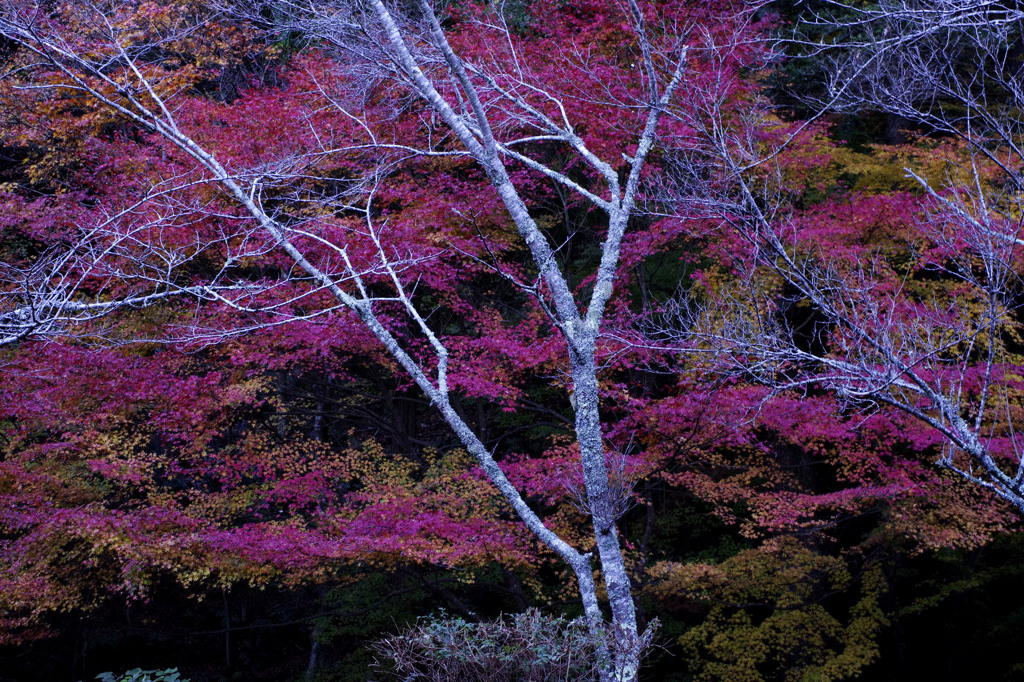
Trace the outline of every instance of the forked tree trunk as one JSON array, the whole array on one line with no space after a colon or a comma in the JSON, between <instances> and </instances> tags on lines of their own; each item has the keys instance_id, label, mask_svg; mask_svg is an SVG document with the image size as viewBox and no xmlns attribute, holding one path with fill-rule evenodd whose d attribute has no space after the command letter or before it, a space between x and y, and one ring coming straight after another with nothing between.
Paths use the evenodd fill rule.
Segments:
<instances>
[{"instance_id":1,"label":"forked tree trunk","mask_svg":"<svg viewBox=\"0 0 1024 682\"><path fill-rule=\"evenodd\" d=\"M65 85L83 93L167 141L198 163L253 221L253 233L263 232L314 286L354 312L428 398L531 533L566 562L576 576L586 617L594 635L605 643L598 656L602 682L633 682L637 676L643 638L639 633L629 576L615 524L620 504L618 486L610 486L601 426L597 366L597 343L606 305L612 293L623 237L631 215L646 156L653 146L659 121L683 75L688 49L677 41L662 65L673 75L666 79L655 65L643 15L635 0L626 0L626 20L633 29L643 62L637 71L646 117L632 157L621 154L627 165L626 182L620 180L621 160L600 160L576 132L556 94L543 91L543 83L525 84L530 93L558 104L562 117L555 121L531 102L467 65L452 50L429 0L417 0L425 29L410 46L383 0L364 0L351 16L341 16L333 3L287 3L284 10L309 12L309 21L301 30L338 32L341 40L361 30L381 56L385 72L406 84L452 132L467 153L487 175L527 248L543 282L532 289L539 305L547 311L567 346L576 404L575 428L597 556L611 611L611 628L607 627L598 599L591 551L579 551L549 529L523 499L479 437L454 408L448 389L448 350L427 323L378 238L367 198L367 230L380 252L374 272L391 279L395 295L386 300L399 302L434 354L437 369L417 361L376 314L372 289L348 259L346 243L330 244L347 269L340 274L321 268L290 240L291 230L263 206L258 176L247 176L227 167L177 125L174 112L140 70L116 33L111 33L110 61L93 61L62 38L38 32L35 13L22 14L15 6L0 12L0 34L27 47L67 81ZM608 226L588 303L577 300L546 236L532 217L502 159L525 165L607 214ZM486 83L492 97L516 111L530 130L541 130L540 138L570 151L605 184L601 190L591 190L557 169L516 151L516 141L498 142L487 116L494 102L483 103L476 84ZM132 73L132 88L110 76L108 65L118 63ZM443 96L431 79L437 62L448 69ZM231 305L231 301L204 286L198 291L178 290ZM313 644L311 669L317 657Z\"/></svg>"}]
</instances>

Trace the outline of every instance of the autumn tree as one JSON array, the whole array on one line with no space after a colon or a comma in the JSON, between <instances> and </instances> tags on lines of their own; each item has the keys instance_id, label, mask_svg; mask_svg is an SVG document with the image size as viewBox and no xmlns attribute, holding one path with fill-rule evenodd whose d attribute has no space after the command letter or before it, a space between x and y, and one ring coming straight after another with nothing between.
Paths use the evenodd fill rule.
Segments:
<instances>
[{"instance_id":1,"label":"autumn tree","mask_svg":"<svg viewBox=\"0 0 1024 682\"><path fill-rule=\"evenodd\" d=\"M432 4L270 2L228 5L212 15L203 3L166 7L134 2L68 3L49 11L38 3L8 0L0 13L0 33L15 45L11 87L73 103L122 131L106 152L122 183L105 212L118 218L102 223L85 217L76 229L102 239L98 292L118 301L185 293L206 304L164 330L163 335L209 341L284 324L337 319L351 333L372 336L424 394L527 528L572 569L593 632L604 632L591 555L551 530L525 500L453 399L462 392L495 397L459 340L434 324L441 284L435 266L451 249L471 268L485 268L523 296L561 348L586 511L611 612L613 636L601 658L604 679L634 680L648 633L638 627L629 573L616 525L628 495L602 431L598 372L606 352L601 330L615 301L625 235L637 222L637 205L658 144L684 151L693 138L688 108L698 99L706 106L744 106L738 73L760 59L757 45L735 39L753 29L729 3L695 6L627 2L617 7L532 5L529 11L559 18L534 36L516 26L518 6L457 6L440 16ZM189 50L227 50L216 42L197 48L200 26L222 25L224 37L257 25L274 41L287 34L310 45L287 76L297 97L287 101L271 92L249 102L253 116L269 117L276 127L272 136L254 135L254 120L229 123L225 104L191 96L203 65L181 58ZM447 166L454 182L480 178L492 187L495 214L483 215L478 206L451 207L463 224L445 234L427 220L415 226L392 215L396 170L416 162ZM572 248L572 232L560 244L539 221L533 198L549 186L592 215L599 238L583 281L570 281L560 254ZM159 149L159 162L131 177L131 148L146 145ZM514 248L529 256L525 267L499 255Z\"/></svg>"},{"instance_id":2,"label":"autumn tree","mask_svg":"<svg viewBox=\"0 0 1024 682\"><path fill-rule=\"evenodd\" d=\"M820 363L786 364L740 349L735 340L771 345L759 332L785 330L799 350L823 356L834 330L747 237L771 227L794 263L810 271L827 261L844 278L869 266L900 296L947 303L962 295L943 272L906 265L930 250L916 223L926 198L899 166L938 182L966 148L950 143L854 150L830 140L824 126L788 122L761 97L763 45L726 5L658 5L642 17L597 3L457 5L434 20L424 7L298 3L114 3L57 5L49 15L22 14L20 45L5 43L4 152L5 260L13 264L54 263L34 280L64 306L102 306L6 345L0 395L0 632L8 643L43 637L46 619L158 601L170 575L191 594L215 594L229 661L245 585L286 590L313 673L324 632L369 635L395 612L333 623L321 612L336 595L373 605L398 592L414 601L425 593L471 621L504 607L570 601L580 574L598 642L609 629L594 618L607 569L587 583L595 534L622 532L624 552L603 539L612 566L628 572L637 626L610 648L623 677L636 665L628 647L653 614L690 633L679 638L692 673L706 677L855 676L877 659L892 611L892 564L929 548L977 548L1013 522L1002 506L924 464L942 446L943 434L907 412L865 409L863 398L837 403L813 385ZM704 324L682 357L676 343L642 343L629 330L637 315L669 319L658 302L681 290L686 321ZM586 450L608 478L605 497L590 497L579 442L600 404L599 457ZM587 321L603 271L615 281L593 332ZM486 468L507 478L516 494L488 483ZM512 509L553 532L531 535ZM654 141L644 161L636 145L652 125ZM600 264L621 236L611 271ZM659 104L678 70L675 97ZM388 16L405 44L391 40Z\"/></svg>"},{"instance_id":3,"label":"autumn tree","mask_svg":"<svg viewBox=\"0 0 1024 682\"><path fill-rule=\"evenodd\" d=\"M693 299L680 307L682 323L743 375L779 391L807 391L811 386L829 389L848 410L897 409L925 423L943 437L936 464L995 494L1024 513L1024 473L1019 436L1019 285L1021 269L1021 158L1020 13L1011 2L887 2L876 4L821 3L807 22L833 28L826 43L797 42L798 47L832 63L826 104L834 109L887 111L921 128L914 145L901 152L904 176L873 201L836 198L814 214L794 215L793 200L806 183L797 167L780 160L780 148L803 144L791 136L769 145L749 135L750 128L712 117L703 134L715 142L728 185L708 198L741 246L732 262L738 279L720 288L708 307ZM880 231L875 239L857 227L872 221ZM761 116L771 121L773 111L766 105Z\"/></svg>"}]
</instances>

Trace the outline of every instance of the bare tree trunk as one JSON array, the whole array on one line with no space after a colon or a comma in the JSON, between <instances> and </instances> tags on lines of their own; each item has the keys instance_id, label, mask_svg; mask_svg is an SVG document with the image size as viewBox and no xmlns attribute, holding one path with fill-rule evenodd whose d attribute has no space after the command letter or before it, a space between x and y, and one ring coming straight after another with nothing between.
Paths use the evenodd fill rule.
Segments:
<instances>
[{"instance_id":1,"label":"bare tree trunk","mask_svg":"<svg viewBox=\"0 0 1024 682\"><path fill-rule=\"evenodd\" d=\"M231 672L233 665L231 635L232 625L228 592L227 587L222 587L222 597L225 623L224 634L224 643L225 669Z\"/></svg>"},{"instance_id":2,"label":"bare tree trunk","mask_svg":"<svg viewBox=\"0 0 1024 682\"><path fill-rule=\"evenodd\" d=\"M573 375L576 404L576 433L581 453L584 478L598 555L612 613L612 623L616 640L615 655L622 657L615 668L623 680L634 679L639 667L638 648L639 638L631 585L619 540L616 524L616 510L620 501L612 499L604 451L599 410L599 397L595 363L592 349L573 351Z\"/></svg>"}]
</instances>

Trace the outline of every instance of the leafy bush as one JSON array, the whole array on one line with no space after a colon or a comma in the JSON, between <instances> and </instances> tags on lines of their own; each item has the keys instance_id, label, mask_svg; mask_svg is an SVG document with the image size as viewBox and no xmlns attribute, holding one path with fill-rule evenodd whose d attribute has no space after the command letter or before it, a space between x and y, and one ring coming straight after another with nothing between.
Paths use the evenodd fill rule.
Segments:
<instances>
[{"instance_id":1,"label":"leafy bush","mask_svg":"<svg viewBox=\"0 0 1024 682\"><path fill-rule=\"evenodd\" d=\"M527 682L568 681L583 682L597 679L598 642L583 619L568 621L564 618L545 616L535 609L497 621L474 623L444 614L422 618L408 631L372 644L371 649L378 657L389 659L390 665L377 665L382 669L391 671L400 679L408 681L445 682L472 680L483 682Z\"/></svg>"}]
</instances>

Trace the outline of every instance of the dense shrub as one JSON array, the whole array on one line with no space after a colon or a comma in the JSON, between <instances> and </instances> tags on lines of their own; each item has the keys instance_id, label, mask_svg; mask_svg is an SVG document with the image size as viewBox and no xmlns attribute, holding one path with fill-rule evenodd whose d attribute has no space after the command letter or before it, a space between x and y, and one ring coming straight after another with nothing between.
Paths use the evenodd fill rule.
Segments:
<instances>
[{"instance_id":1,"label":"dense shrub","mask_svg":"<svg viewBox=\"0 0 1024 682\"><path fill-rule=\"evenodd\" d=\"M495 621L473 623L445 614L420 619L415 626L402 633L376 642L372 648L379 659L387 659L390 664L379 664L381 669L395 674L399 679L411 681L450 682L469 680L484 682L505 682L588 681L597 679L598 642L582 619L569 621L560 617L545 616L535 609Z\"/></svg>"}]
</instances>

